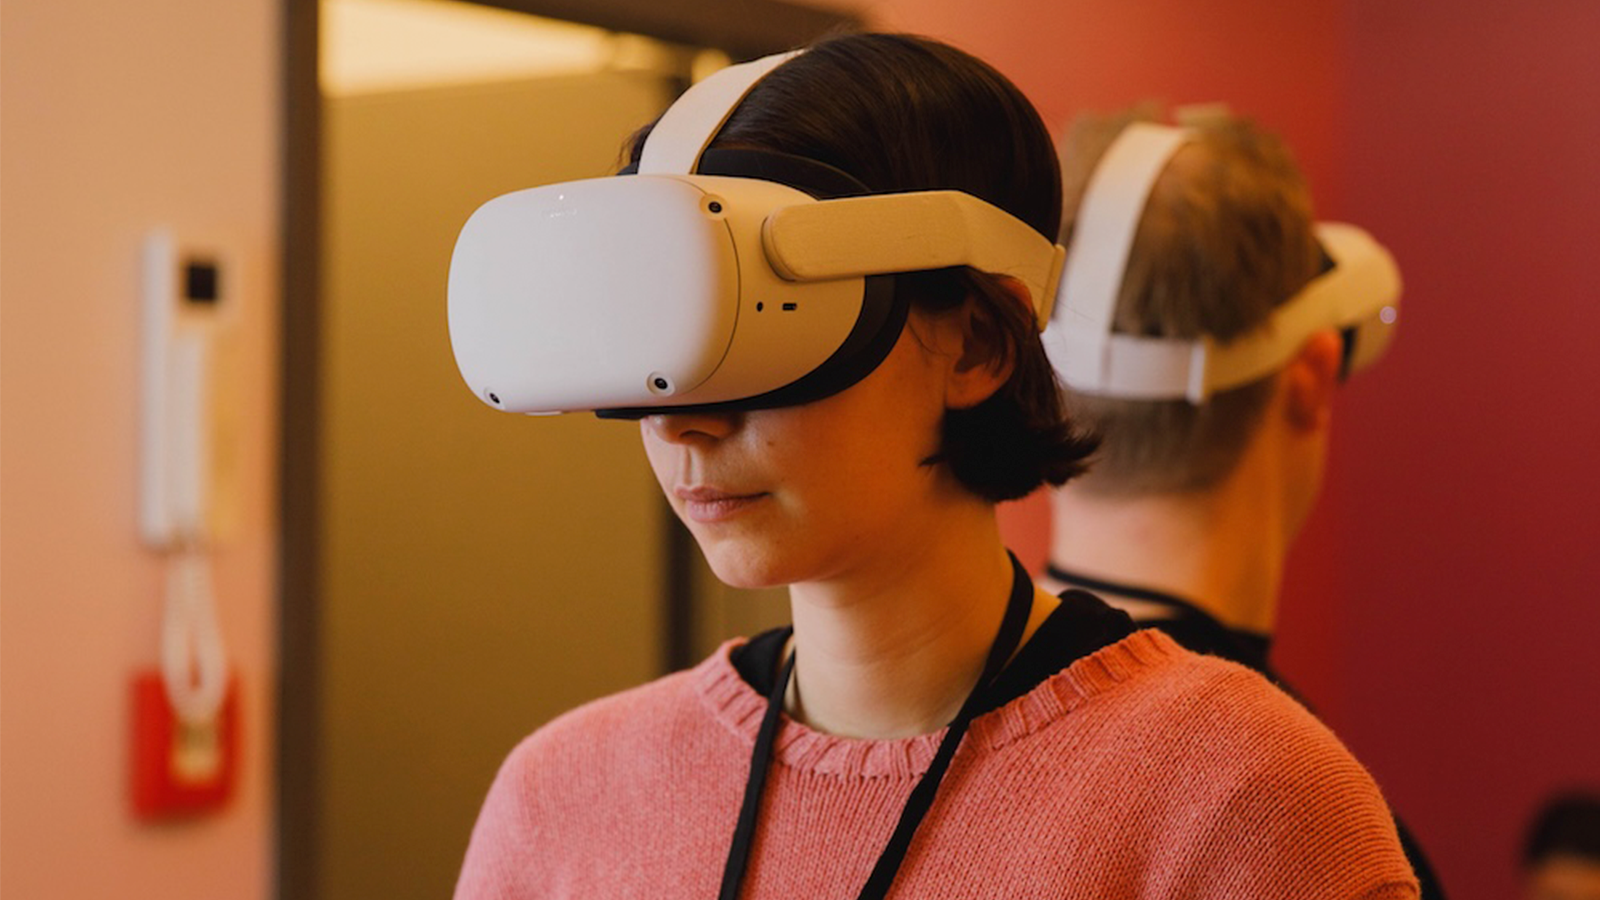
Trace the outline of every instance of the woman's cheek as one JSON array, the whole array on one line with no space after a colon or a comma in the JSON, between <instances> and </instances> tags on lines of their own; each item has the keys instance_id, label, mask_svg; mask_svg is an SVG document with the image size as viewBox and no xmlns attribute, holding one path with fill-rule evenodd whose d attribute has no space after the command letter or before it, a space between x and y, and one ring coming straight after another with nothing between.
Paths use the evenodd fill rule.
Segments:
<instances>
[{"instance_id":1,"label":"woman's cheek","mask_svg":"<svg viewBox=\"0 0 1600 900\"><path fill-rule=\"evenodd\" d=\"M653 437L648 427L642 427L641 438L647 461L657 481L658 485L676 508L676 500L671 495L670 488L675 482L675 472L673 468L673 461L676 457L669 447L663 445L657 438Z\"/></svg>"}]
</instances>

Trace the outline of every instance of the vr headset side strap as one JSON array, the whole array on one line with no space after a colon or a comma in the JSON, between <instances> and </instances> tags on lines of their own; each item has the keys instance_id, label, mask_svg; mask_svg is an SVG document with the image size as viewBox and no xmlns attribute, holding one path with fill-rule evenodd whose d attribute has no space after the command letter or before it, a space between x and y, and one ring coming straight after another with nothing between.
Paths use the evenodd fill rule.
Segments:
<instances>
[{"instance_id":1,"label":"vr headset side strap","mask_svg":"<svg viewBox=\"0 0 1600 900\"><path fill-rule=\"evenodd\" d=\"M637 171L642 174L692 175L702 153L749 90L770 71L803 51L772 55L723 69L693 85L666 110L652 129L642 150Z\"/></svg>"},{"instance_id":2,"label":"vr headset side strap","mask_svg":"<svg viewBox=\"0 0 1600 900\"><path fill-rule=\"evenodd\" d=\"M787 280L804 282L944 268L960 264L1017 278L1027 287L1041 329L1048 320L1065 251L1023 221L976 197L957 191L924 191L829 200L780 208L763 222L763 245L773 270Z\"/></svg>"},{"instance_id":3,"label":"vr headset side strap","mask_svg":"<svg viewBox=\"0 0 1600 900\"><path fill-rule=\"evenodd\" d=\"M1242 385L1276 371L1292 358L1311 335L1323 329L1338 329L1344 334L1346 357L1342 378L1374 362L1392 338L1397 315L1401 286L1399 269L1390 253L1362 228L1342 223L1320 222L1315 225L1319 240L1336 263L1333 268L1308 282L1296 295L1277 308L1261 328L1227 345L1216 348L1205 376L1211 393Z\"/></svg>"}]
</instances>

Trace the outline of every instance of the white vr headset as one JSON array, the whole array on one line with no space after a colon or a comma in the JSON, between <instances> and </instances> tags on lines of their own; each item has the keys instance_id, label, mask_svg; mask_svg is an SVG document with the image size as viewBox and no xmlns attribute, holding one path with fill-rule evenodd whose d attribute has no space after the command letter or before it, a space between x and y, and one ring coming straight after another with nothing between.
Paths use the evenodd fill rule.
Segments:
<instances>
[{"instance_id":1,"label":"white vr headset","mask_svg":"<svg viewBox=\"0 0 1600 900\"><path fill-rule=\"evenodd\" d=\"M1186 129L1138 122L1125 129L1112 144L1088 181L1060 282L1060 294L1043 340L1057 373L1065 385L1078 393L1137 400L1185 399L1199 405L1215 393L1255 381L1282 367L1314 332L1336 328L1344 339L1343 376L1373 363L1391 342L1397 319L1401 281L1392 256L1365 231L1349 224L1318 223L1314 230L1328 260L1324 271L1283 304L1256 330L1223 344L1206 335L1197 340L1167 339L1112 333L1112 324L1131 246L1152 187L1172 157L1194 134Z\"/></svg>"},{"instance_id":2,"label":"white vr headset","mask_svg":"<svg viewBox=\"0 0 1600 900\"><path fill-rule=\"evenodd\" d=\"M899 336L908 311L884 275L962 265L1018 278L1030 291L1041 327L1049 318L1065 251L1024 222L968 194L950 190L870 195L853 177L820 163L765 151L705 150L752 85L794 54L783 54L724 69L690 88L658 121L643 146L636 173L524 189L492 200L472 214L455 244L447 288L451 343L461 374L475 394L496 409L525 413L591 411L615 418L691 409L744 409L791 405L825 397L860 380L880 363Z\"/></svg>"}]
</instances>

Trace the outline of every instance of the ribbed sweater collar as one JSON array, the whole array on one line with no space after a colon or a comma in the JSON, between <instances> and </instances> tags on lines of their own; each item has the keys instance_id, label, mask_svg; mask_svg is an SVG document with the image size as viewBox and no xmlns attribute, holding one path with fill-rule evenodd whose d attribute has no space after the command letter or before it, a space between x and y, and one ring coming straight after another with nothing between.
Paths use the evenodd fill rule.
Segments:
<instances>
[{"instance_id":1,"label":"ribbed sweater collar","mask_svg":"<svg viewBox=\"0 0 1600 900\"><path fill-rule=\"evenodd\" d=\"M1014 701L974 720L961 752L991 752L1022 739L1059 720L1077 708L1185 652L1160 631L1146 629L1077 660ZM839 777L914 779L926 770L937 750L943 731L906 738L879 740L837 737L814 730L785 716L774 749L777 763L794 769ZM767 701L742 679L729 658L730 651L744 642L741 638L727 642L690 673L695 692L710 714L747 744L753 745Z\"/></svg>"}]
</instances>

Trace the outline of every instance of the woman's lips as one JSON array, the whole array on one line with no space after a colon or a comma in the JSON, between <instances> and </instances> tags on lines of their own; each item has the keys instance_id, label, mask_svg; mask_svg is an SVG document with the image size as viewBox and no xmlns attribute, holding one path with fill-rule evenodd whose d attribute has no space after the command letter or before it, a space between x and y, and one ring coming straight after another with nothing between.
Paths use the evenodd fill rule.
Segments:
<instances>
[{"instance_id":1,"label":"woman's lips","mask_svg":"<svg viewBox=\"0 0 1600 900\"><path fill-rule=\"evenodd\" d=\"M768 497L766 493L741 494L708 487L679 487L674 492L682 503L685 516L698 523L713 523L727 520L752 507Z\"/></svg>"}]
</instances>

